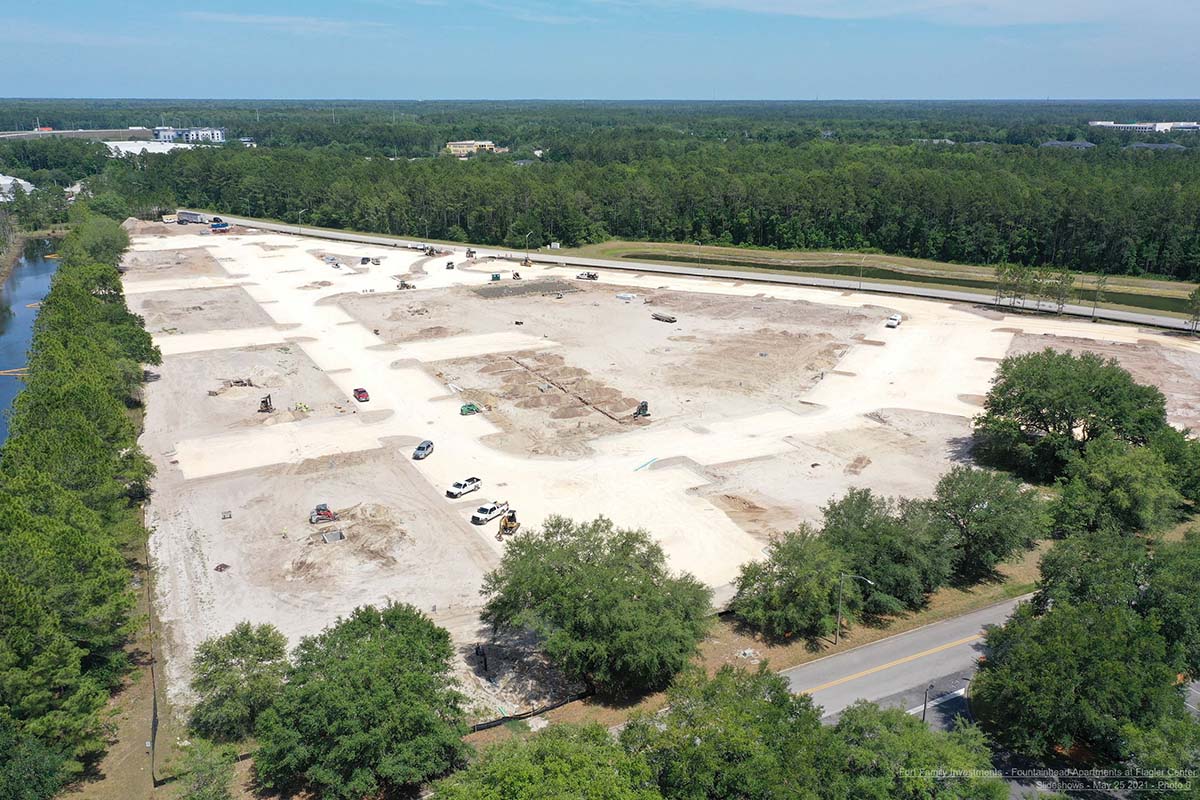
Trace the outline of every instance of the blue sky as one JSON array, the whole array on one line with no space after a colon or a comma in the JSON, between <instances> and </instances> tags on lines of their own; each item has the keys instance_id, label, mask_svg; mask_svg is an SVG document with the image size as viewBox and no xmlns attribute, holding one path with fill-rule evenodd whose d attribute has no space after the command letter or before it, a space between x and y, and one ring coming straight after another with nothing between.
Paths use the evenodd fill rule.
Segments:
<instances>
[{"instance_id":1,"label":"blue sky","mask_svg":"<svg viewBox=\"0 0 1200 800\"><path fill-rule=\"evenodd\" d=\"M0 61L0 95L31 97L214 97L425 99L476 98L728 99L947 98L1168 98L1200 95L1200 1L1161 0L1143 5L1129 0L562 0L263 0L168 3L148 0L3 0L0 21L6 34Z\"/></svg>"}]
</instances>

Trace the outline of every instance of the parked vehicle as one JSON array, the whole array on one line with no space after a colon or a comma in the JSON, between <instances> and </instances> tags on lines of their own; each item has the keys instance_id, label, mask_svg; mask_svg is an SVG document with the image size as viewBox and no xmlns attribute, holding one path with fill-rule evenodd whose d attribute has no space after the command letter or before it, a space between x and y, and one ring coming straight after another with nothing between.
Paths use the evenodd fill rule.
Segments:
<instances>
[{"instance_id":1,"label":"parked vehicle","mask_svg":"<svg viewBox=\"0 0 1200 800\"><path fill-rule=\"evenodd\" d=\"M898 328L902 321L902 316L899 314L893 314L887 318L886 327L891 328Z\"/></svg>"},{"instance_id":2,"label":"parked vehicle","mask_svg":"<svg viewBox=\"0 0 1200 800\"><path fill-rule=\"evenodd\" d=\"M582 280L588 280L593 281L598 280L598 275L596 272L592 272L583 272L576 275L577 279Z\"/></svg>"},{"instance_id":3,"label":"parked vehicle","mask_svg":"<svg viewBox=\"0 0 1200 800\"><path fill-rule=\"evenodd\" d=\"M412 458L415 460L422 460L428 457L433 452L434 448L433 442L429 440L425 440L418 445L414 451Z\"/></svg>"},{"instance_id":4,"label":"parked vehicle","mask_svg":"<svg viewBox=\"0 0 1200 800\"><path fill-rule=\"evenodd\" d=\"M370 397L368 391L364 388L357 388L353 390L353 396L355 400L361 403L369 402Z\"/></svg>"},{"instance_id":5,"label":"parked vehicle","mask_svg":"<svg viewBox=\"0 0 1200 800\"><path fill-rule=\"evenodd\" d=\"M191 223L199 224L203 224L208 221L205 215L196 212L186 211L178 211L176 215L177 219L177 223L183 225Z\"/></svg>"},{"instance_id":6,"label":"parked vehicle","mask_svg":"<svg viewBox=\"0 0 1200 800\"><path fill-rule=\"evenodd\" d=\"M508 511L509 507L509 503L505 501L493 501L478 507L471 517L471 523L478 525L483 525Z\"/></svg>"},{"instance_id":7,"label":"parked vehicle","mask_svg":"<svg viewBox=\"0 0 1200 800\"><path fill-rule=\"evenodd\" d=\"M456 499L466 494L480 489L482 485L482 481L476 477L470 477L453 483L446 491L446 496L451 498Z\"/></svg>"}]
</instances>

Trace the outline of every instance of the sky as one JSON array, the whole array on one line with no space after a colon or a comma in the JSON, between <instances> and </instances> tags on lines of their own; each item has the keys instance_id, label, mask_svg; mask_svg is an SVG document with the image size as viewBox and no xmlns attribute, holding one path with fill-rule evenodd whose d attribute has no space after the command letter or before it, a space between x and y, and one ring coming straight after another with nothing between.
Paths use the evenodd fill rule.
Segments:
<instances>
[{"instance_id":1,"label":"sky","mask_svg":"<svg viewBox=\"0 0 1200 800\"><path fill-rule=\"evenodd\" d=\"M49 97L469 99L754 99L1193 98L1200 94L1200 3L1195 0L832 0L292 0L169 2L142 0L0 0L0 97Z\"/></svg>"}]
</instances>

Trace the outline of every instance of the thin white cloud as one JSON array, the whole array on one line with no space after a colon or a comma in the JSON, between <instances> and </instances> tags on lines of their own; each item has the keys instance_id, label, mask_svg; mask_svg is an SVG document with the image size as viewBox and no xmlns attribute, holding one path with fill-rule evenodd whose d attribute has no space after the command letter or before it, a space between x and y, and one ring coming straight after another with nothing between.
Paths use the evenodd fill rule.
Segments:
<instances>
[{"instance_id":1,"label":"thin white cloud","mask_svg":"<svg viewBox=\"0 0 1200 800\"><path fill-rule=\"evenodd\" d=\"M1145 20L1148 16L1164 21L1174 20L1173 25L1200 22L1200 5L1192 0L1163 0L1144 6L1124 0L664 0L663 5L720 9L831 20L868 20L913 19L959 26L988 26L1093 23L1132 23Z\"/></svg>"},{"instance_id":2,"label":"thin white cloud","mask_svg":"<svg viewBox=\"0 0 1200 800\"><path fill-rule=\"evenodd\" d=\"M70 45L83 47L120 48L142 46L151 42L149 38L120 34L99 33L41 24L24 20L0 18L0 29L7 31L7 38L43 41L55 45Z\"/></svg>"},{"instance_id":3,"label":"thin white cloud","mask_svg":"<svg viewBox=\"0 0 1200 800\"><path fill-rule=\"evenodd\" d=\"M594 17L578 14L562 13L564 4L517 4L509 2L495 2L491 0L476 0L479 6L504 15L521 22L554 26L593 23L599 21Z\"/></svg>"},{"instance_id":4,"label":"thin white cloud","mask_svg":"<svg viewBox=\"0 0 1200 800\"><path fill-rule=\"evenodd\" d=\"M367 32L381 32L392 27L390 24L365 20L352 20L305 16L269 15L195 11L182 12L182 16L195 21L229 25L236 25L262 28L282 33L304 36L357 35Z\"/></svg>"}]
</instances>

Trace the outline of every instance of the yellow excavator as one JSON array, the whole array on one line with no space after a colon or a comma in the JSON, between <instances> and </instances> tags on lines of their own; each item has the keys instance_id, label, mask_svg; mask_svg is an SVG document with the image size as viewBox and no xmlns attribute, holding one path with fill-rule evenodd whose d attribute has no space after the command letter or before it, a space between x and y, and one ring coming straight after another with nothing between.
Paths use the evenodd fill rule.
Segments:
<instances>
[{"instance_id":1,"label":"yellow excavator","mask_svg":"<svg viewBox=\"0 0 1200 800\"><path fill-rule=\"evenodd\" d=\"M499 530L496 535L497 541L502 541L505 536L510 536L514 534L519 530L521 526L517 520L516 511L510 509L501 517L500 522Z\"/></svg>"}]
</instances>

